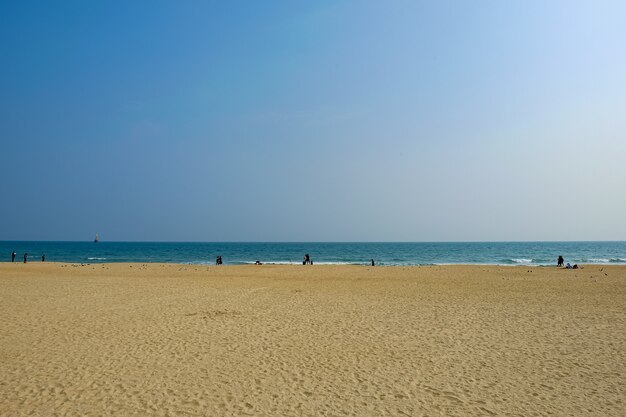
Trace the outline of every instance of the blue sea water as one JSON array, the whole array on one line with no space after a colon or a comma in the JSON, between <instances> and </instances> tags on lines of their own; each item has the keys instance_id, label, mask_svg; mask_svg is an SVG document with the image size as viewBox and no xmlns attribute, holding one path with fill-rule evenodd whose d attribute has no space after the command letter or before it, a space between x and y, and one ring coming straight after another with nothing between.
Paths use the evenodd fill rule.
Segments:
<instances>
[{"instance_id":1,"label":"blue sea water","mask_svg":"<svg viewBox=\"0 0 626 417\"><path fill-rule=\"evenodd\" d=\"M373 258L377 265L485 264L504 265L555 265L557 256L562 255L570 264L626 264L626 241L596 242L463 242L371 243L278 243L212 242L208 243L152 242L102 242L0 241L0 261L10 261L12 250L17 253L16 261L22 261L24 252L29 253L29 261L40 261L43 254L47 261L81 263L134 262L188 263L197 264L214 264L216 256L221 255L225 264L249 264L258 260L264 263L285 264L300 264L307 252L315 264L369 264Z\"/></svg>"}]
</instances>

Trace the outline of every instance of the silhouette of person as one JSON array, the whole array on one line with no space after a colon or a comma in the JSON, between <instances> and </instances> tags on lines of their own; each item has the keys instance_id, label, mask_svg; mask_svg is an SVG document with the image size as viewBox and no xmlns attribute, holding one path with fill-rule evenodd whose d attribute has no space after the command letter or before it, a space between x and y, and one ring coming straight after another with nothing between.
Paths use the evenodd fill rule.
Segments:
<instances>
[{"instance_id":1,"label":"silhouette of person","mask_svg":"<svg viewBox=\"0 0 626 417\"><path fill-rule=\"evenodd\" d=\"M16 254L16 253L14 250L12 253L12 261L10 262L15 262Z\"/></svg>"},{"instance_id":2,"label":"silhouette of person","mask_svg":"<svg viewBox=\"0 0 626 417\"><path fill-rule=\"evenodd\" d=\"M28 253L24 253L24 257L23 255L24 261L22 262L27 263Z\"/></svg>"},{"instance_id":3,"label":"silhouette of person","mask_svg":"<svg viewBox=\"0 0 626 417\"><path fill-rule=\"evenodd\" d=\"M560 254L557 260L557 265L558 267L562 267L564 263L564 259Z\"/></svg>"},{"instance_id":4,"label":"silhouette of person","mask_svg":"<svg viewBox=\"0 0 626 417\"><path fill-rule=\"evenodd\" d=\"M375 266L375 262L374 259L371 259L371 266Z\"/></svg>"},{"instance_id":5,"label":"silhouette of person","mask_svg":"<svg viewBox=\"0 0 626 417\"><path fill-rule=\"evenodd\" d=\"M41 258L41 261L44 262L45 262L45 254L43 254Z\"/></svg>"}]
</instances>

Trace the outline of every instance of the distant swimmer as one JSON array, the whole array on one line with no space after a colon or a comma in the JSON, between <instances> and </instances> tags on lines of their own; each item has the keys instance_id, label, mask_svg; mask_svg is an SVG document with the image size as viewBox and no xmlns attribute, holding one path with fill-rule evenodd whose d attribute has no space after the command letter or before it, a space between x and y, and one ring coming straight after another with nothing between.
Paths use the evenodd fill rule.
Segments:
<instances>
[{"instance_id":1,"label":"distant swimmer","mask_svg":"<svg viewBox=\"0 0 626 417\"><path fill-rule=\"evenodd\" d=\"M10 262L15 262L16 254L16 253L14 250L12 253L12 261Z\"/></svg>"},{"instance_id":2,"label":"distant swimmer","mask_svg":"<svg viewBox=\"0 0 626 417\"><path fill-rule=\"evenodd\" d=\"M564 259L560 254L557 260L557 267L562 267L564 263Z\"/></svg>"},{"instance_id":3,"label":"distant swimmer","mask_svg":"<svg viewBox=\"0 0 626 417\"><path fill-rule=\"evenodd\" d=\"M26 263L27 263L28 253L24 253L23 258L23 262Z\"/></svg>"}]
</instances>

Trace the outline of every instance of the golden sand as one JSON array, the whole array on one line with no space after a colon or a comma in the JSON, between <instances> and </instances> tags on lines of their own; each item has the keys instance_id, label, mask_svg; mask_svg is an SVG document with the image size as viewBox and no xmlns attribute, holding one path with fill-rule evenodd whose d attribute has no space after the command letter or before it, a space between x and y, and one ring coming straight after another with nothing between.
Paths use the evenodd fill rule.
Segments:
<instances>
[{"instance_id":1,"label":"golden sand","mask_svg":"<svg viewBox=\"0 0 626 417\"><path fill-rule=\"evenodd\" d=\"M587 266L578 270L547 268L479 266L411 267L314 266L208 266L144 264L73 265L69 264L0 264L0 416L105 416L438 416L626 416L626 267Z\"/></svg>"}]
</instances>

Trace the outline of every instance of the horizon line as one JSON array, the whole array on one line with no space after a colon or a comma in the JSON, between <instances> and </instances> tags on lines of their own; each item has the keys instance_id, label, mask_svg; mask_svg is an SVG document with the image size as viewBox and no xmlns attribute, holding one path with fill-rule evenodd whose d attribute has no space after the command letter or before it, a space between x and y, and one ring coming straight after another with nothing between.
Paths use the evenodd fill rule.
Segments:
<instances>
[{"instance_id":1,"label":"horizon line","mask_svg":"<svg viewBox=\"0 0 626 417\"><path fill-rule=\"evenodd\" d=\"M265 244L270 243L286 243L290 244L311 243L335 244L375 243L564 243L587 242L626 242L626 240L455 240L411 241L407 240L395 241L317 241L310 240L296 241L280 241L276 240L264 241L249 240L251 241L239 240L207 241L193 240L186 241L180 240L101 240L97 243L92 240L0 240L0 242L44 242L67 243L92 243L96 244L109 243L248 243L261 243Z\"/></svg>"}]
</instances>

